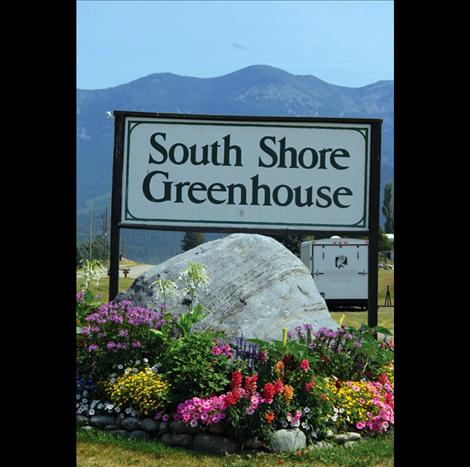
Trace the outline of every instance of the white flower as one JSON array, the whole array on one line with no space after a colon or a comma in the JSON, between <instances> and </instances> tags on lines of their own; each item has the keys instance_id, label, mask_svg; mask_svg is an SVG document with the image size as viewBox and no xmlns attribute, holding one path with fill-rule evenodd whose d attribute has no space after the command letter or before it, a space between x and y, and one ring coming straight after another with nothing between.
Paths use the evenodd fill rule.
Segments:
<instances>
[{"instance_id":1,"label":"white flower","mask_svg":"<svg viewBox=\"0 0 470 467\"><path fill-rule=\"evenodd\" d=\"M76 398L78 401L81 397L81 395L79 394L78 395L77 393Z\"/></svg>"},{"instance_id":2,"label":"white flower","mask_svg":"<svg viewBox=\"0 0 470 467\"><path fill-rule=\"evenodd\" d=\"M146 358L144 358L143 361L144 363L148 363L148 359Z\"/></svg>"},{"instance_id":3,"label":"white flower","mask_svg":"<svg viewBox=\"0 0 470 467\"><path fill-rule=\"evenodd\" d=\"M306 422L302 422L302 427L307 430L309 430L309 426Z\"/></svg>"},{"instance_id":4,"label":"white flower","mask_svg":"<svg viewBox=\"0 0 470 467\"><path fill-rule=\"evenodd\" d=\"M118 414L120 412L120 408L119 407L115 407L115 410Z\"/></svg>"},{"instance_id":5,"label":"white flower","mask_svg":"<svg viewBox=\"0 0 470 467\"><path fill-rule=\"evenodd\" d=\"M286 428L288 425L289 424L285 421L283 421L282 424L283 428Z\"/></svg>"},{"instance_id":6,"label":"white flower","mask_svg":"<svg viewBox=\"0 0 470 467\"><path fill-rule=\"evenodd\" d=\"M92 409L89 410L89 415L91 416L95 414L95 411Z\"/></svg>"},{"instance_id":7,"label":"white flower","mask_svg":"<svg viewBox=\"0 0 470 467\"><path fill-rule=\"evenodd\" d=\"M120 364L116 367L121 370L123 369L123 365L121 364Z\"/></svg>"},{"instance_id":8,"label":"white flower","mask_svg":"<svg viewBox=\"0 0 470 467\"><path fill-rule=\"evenodd\" d=\"M78 402L76 405L76 408L80 407L80 405Z\"/></svg>"},{"instance_id":9,"label":"white flower","mask_svg":"<svg viewBox=\"0 0 470 467\"><path fill-rule=\"evenodd\" d=\"M336 413L335 415L331 417L333 421L336 421L338 417L338 416Z\"/></svg>"},{"instance_id":10,"label":"white flower","mask_svg":"<svg viewBox=\"0 0 470 467\"><path fill-rule=\"evenodd\" d=\"M310 408L309 407L305 407L304 409L304 413L309 413L310 412Z\"/></svg>"},{"instance_id":11,"label":"white flower","mask_svg":"<svg viewBox=\"0 0 470 467\"><path fill-rule=\"evenodd\" d=\"M344 413L344 409L342 408L340 408L339 411L339 413L342 413L340 414Z\"/></svg>"},{"instance_id":12,"label":"white flower","mask_svg":"<svg viewBox=\"0 0 470 467\"><path fill-rule=\"evenodd\" d=\"M128 408L126 408L125 411L126 414L128 414L132 411Z\"/></svg>"},{"instance_id":13,"label":"white flower","mask_svg":"<svg viewBox=\"0 0 470 467\"><path fill-rule=\"evenodd\" d=\"M139 365L141 362L142 361L139 360L135 361L135 365Z\"/></svg>"},{"instance_id":14,"label":"white flower","mask_svg":"<svg viewBox=\"0 0 470 467\"><path fill-rule=\"evenodd\" d=\"M103 408L103 404L101 403L100 402L97 406L98 409L102 409Z\"/></svg>"},{"instance_id":15,"label":"white flower","mask_svg":"<svg viewBox=\"0 0 470 467\"><path fill-rule=\"evenodd\" d=\"M333 410L335 413L336 414L340 411L335 407L334 406Z\"/></svg>"},{"instance_id":16,"label":"white flower","mask_svg":"<svg viewBox=\"0 0 470 467\"><path fill-rule=\"evenodd\" d=\"M88 393L85 389L85 391L83 391L83 395L86 396L88 395Z\"/></svg>"},{"instance_id":17,"label":"white flower","mask_svg":"<svg viewBox=\"0 0 470 467\"><path fill-rule=\"evenodd\" d=\"M87 403L87 399L86 398L81 401L85 404Z\"/></svg>"}]
</instances>

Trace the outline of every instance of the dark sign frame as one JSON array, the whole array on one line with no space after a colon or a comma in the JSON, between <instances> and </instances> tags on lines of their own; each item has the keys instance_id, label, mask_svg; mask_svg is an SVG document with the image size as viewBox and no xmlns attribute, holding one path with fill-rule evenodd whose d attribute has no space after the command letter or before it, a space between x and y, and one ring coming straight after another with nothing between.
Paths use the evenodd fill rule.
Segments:
<instances>
[{"instance_id":1,"label":"dark sign frame","mask_svg":"<svg viewBox=\"0 0 470 467\"><path fill-rule=\"evenodd\" d=\"M264 116L241 116L159 113L127 111L118 110L113 112L115 125L113 167L112 190L111 234L110 243L110 267L109 300L113 300L118 293L119 280L120 236L120 229L164 230L188 232L190 231L205 232L234 233L280 234L285 233L304 235L320 232L325 235L331 233L324 230L307 229L305 230L267 229L235 227L231 228L213 226L189 227L161 226L132 224L121 225L122 191L124 135L124 123L126 117L142 117L192 120L262 122L323 123L366 124L371 126L370 170L369 177L368 230L363 232L368 236L369 243L368 258L368 326L373 327L377 326L378 290L378 242L379 220L381 136L382 119L344 118L290 117ZM345 230L339 231L335 230L334 234L342 236L352 234L357 235L358 231Z\"/></svg>"}]
</instances>

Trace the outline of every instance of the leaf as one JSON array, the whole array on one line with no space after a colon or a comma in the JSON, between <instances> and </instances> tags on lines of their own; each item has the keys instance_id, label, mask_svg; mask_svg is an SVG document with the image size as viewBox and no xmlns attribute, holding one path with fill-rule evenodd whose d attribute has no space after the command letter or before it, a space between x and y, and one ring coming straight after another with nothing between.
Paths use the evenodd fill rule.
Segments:
<instances>
[{"instance_id":1,"label":"leaf","mask_svg":"<svg viewBox=\"0 0 470 467\"><path fill-rule=\"evenodd\" d=\"M76 334L81 334L82 328L78 326L76 326Z\"/></svg>"},{"instance_id":2,"label":"leaf","mask_svg":"<svg viewBox=\"0 0 470 467\"><path fill-rule=\"evenodd\" d=\"M164 333L162 331L154 329L149 329L150 332L156 335L160 336L164 336Z\"/></svg>"},{"instance_id":3,"label":"leaf","mask_svg":"<svg viewBox=\"0 0 470 467\"><path fill-rule=\"evenodd\" d=\"M379 332L387 336L393 335L392 334L392 332L386 328L378 326L376 328L375 326L375 331L379 333Z\"/></svg>"}]
</instances>

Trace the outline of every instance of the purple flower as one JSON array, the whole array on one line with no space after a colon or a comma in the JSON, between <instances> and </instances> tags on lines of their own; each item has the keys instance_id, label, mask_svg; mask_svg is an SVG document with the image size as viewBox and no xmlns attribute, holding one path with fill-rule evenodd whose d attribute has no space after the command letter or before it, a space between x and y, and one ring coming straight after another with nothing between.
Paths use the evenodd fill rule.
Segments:
<instances>
[{"instance_id":1,"label":"purple flower","mask_svg":"<svg viewBox=\"0 0 470 467\"><path fill-rule=\"evenodd\" d=\"M128 335L128 330L126 329L122 329L124 330L119 331L119 336L123 337L127 337Z\"/></svg>"},{"instance_id":2,"label":"purple flower","mask_svg":"<svg viewBox=\"0 0 470 467\"><path fill-rule=\"evenodd\" d=\"M357 348L361 347L362 343L361 345L361 341L357 340L356 342L355 340L354 346Z\"/></svg>"},{"instance_id":3,"label":"purple flower","mask_svg":"<svg viewBox=\"0 0 470 467\"><path fill-rule=\"evenodd\" d=\"M115 343L111 341L107 343L107 349L112 350L116 348L116 343Z\"/></svg>"},{"instance_id":4,"label":"purple flower","mask_svg":"<svg viewBox=\"0 0 470 467\"><path fill-rule=\"evenodd\" d=\"M135 339L132 343L132 347L135 348L140 348L142 346L140 341L136 340Z\"/></svg>"},{"instance_id":5,"label":"purple flower","mask_svg":"<svg viewBox=\"0 0 470 467\"><path fill-rule=\"evenodd\" d=\"M95 344L91 344L88 348L88 351L94 351L98 350L99 347Z\"/></svg>"}]
</instances>

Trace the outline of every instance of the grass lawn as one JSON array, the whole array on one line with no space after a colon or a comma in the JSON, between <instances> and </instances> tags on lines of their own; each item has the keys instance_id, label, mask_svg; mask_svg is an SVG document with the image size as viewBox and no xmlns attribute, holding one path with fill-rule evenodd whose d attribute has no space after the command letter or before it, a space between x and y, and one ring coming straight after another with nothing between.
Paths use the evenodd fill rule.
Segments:
<instances>
[{"instance_id":1,"label":"grass lawn","mask_svg":"<svg viewBox=\"0 0 470 467\"><path fill-rule=\"evenodd\" d=\"M77 467L95 466L138 465L149 467L245 467L264 467L277 465L318 467L323 466L348 466L353 467L394 466L394 438L392 433L376 439L365 439L355 442L351 448L347 448L336 445L330 448L320 448L290 453L265 453L249 455L235 455L217 456L198 453L180 448L170 448L156 441L147 442L128 439L121 439L107 433L77 431Z\"/></svg>"}]
</instances>

